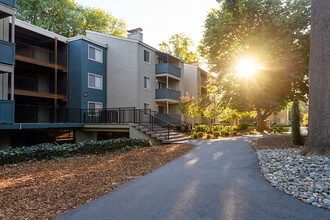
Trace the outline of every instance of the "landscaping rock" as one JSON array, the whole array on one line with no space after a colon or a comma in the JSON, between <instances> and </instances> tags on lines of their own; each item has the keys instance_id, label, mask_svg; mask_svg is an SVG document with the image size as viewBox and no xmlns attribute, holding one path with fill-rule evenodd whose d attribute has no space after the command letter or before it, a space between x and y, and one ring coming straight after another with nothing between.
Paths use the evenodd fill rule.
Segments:
<instances>
[{"instance_id":1,"label":"landscaping rock","mask_svg":"<svg viewBox=\"0 0 330 220\"><path fill-rule=\"evenodd\" d=\"M261 170L265 177L271 184L273 186L303 201L312 205L330 210L329 190L330 178L329 166L330 160L328 157L315 156L311 157L305 157L300 155L301 148L290 148L286 149L263 149L257 151Z\"/></svg>"}]
</instances>

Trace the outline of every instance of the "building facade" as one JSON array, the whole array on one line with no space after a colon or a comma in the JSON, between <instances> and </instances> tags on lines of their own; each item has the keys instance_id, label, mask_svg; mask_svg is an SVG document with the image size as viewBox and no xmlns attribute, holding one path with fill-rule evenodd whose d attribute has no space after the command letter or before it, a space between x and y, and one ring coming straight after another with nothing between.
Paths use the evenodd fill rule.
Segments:
<instances>
[{"instance_id":1,"label":"building facade","mask_svg":"<svg viewBox=\"0 0 330 220\"><path fill-rule=\"evenodd\" d=\"M71 82L69 88L69 107L72 111L70 117L78 117L79 115L74 113L73 109L82 110L82 118L87 120L88 114L93 114L94 110L106 108L106 97L107 85L106 87L107 77L106 71L107 63L107 46L98 43L81 36L69 39L69 82Z\"/></svg>"},{"instance_id":2,"label":"building facade","mask_svg":"<svg viewBox=\"0 0 330 220\"><path fill-rule=\"evenodd\" d=\"M15 54L15 0L0 0L0 123L13 123L14 121L15 102L14 101L14 76ZM8 95L10 90L10 97ZM11 23L9 22L11 18ZM8 89L11 88L11 90Z\"/></svg>"},{"instance_id":3,"label":"building facade","mask_svg":"<svg viewBox=\"0 0 330 220\"><path fill-rule=\"evenodd\" d=\"M132 107L139 109L147 109L158 112L165 120L168 115L175 118L180 118L180 113L178 107L179 98L184 92L184 85L183 81L184 75L184 62L168 54L159 51L143 42L143 38L142 29L135 29L130 31L127 38L114 36L91 31L87 31L87 37L95 41L108 45L107 68L107 108Z\"/></svg>"}]
</instances>

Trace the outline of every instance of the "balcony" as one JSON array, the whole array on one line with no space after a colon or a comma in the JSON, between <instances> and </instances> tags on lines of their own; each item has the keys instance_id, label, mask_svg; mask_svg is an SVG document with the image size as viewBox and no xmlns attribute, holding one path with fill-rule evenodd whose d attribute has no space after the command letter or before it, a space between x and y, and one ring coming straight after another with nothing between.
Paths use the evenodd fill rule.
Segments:
<instances>
[{"instance_id":1,"label":"balcony","mask_svg":"<svg viewBox=\"0 0 330 220\"><path fill-rule=\"evenodd\" d=\"M0 3L10 6L14 8L15 8L15 7L16 3L15 5L16 1L14 0L0 0Z\"/></svg>"},{"instance_id":2,"label":"balcony","mask_svg":"<svg viewBox=\"0 0 330 220\"><path fill-rule=\"evenodd\" d=\"M181 92L176 90L170 89L156 89L156 99L168 99L179 100L179 99L181 96Z\"/></svg>"},{"instance_id":3,"label":"balcony","mask_svg":"<svg viewBox=\"0 0 330 220\"><path fill-rule=\"evenodd\" d=\"M8 64L10 65L14 65L15 63L15 44L13 43L1 40L0 41L0 63Z\"/></svg>"},{"instance_id":4,"label":"balcony","mask_svg":"<svg viewBox=\"0 0 330 220\"><path fill-rule=\"evenodd\" d=\"M14 123L15 107L15 101L5 100L0 100L0 123Z\"/></svg>"},{"instance_id":5,"label":"balcony","mask_svg":"<svg viewBox=\"0 0 330 220\"><path fill-rule=\"evenodd\" d=\"M166 63L162 64L156 64L156 74L161 74L168 73L173 75L177 77L181 77L181 69L170 64Z\"/></svg>"}]
</instances>

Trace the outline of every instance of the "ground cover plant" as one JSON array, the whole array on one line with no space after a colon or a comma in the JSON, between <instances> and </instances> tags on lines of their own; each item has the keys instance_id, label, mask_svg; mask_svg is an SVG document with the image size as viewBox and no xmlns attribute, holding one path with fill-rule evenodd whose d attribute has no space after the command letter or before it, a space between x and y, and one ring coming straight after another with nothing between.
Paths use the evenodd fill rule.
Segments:
<instances>
[{"instance_id":1,"label":"ground cover plant","mask_svg":"<svg viewBox=\"0 0 330 220\"><path fill-rule=\"evenodd\" d=\"M133 148L138 148L143 147L152 146L151 141L147 139L129 138L131 139L123 138L116 139L97 141L87 141L79 143L73 144L64 144L60 145L52 143L46 143L28 147L15 148L11 148L4 150L0 150L0 165L6 164L17 163L33 160L44 160L55 159L61 157L67 157L72 156L78 154L82 155L85 154L98 154L107 152L118 151L125 151L129 150Z\"/></svg>"}]
</instances>

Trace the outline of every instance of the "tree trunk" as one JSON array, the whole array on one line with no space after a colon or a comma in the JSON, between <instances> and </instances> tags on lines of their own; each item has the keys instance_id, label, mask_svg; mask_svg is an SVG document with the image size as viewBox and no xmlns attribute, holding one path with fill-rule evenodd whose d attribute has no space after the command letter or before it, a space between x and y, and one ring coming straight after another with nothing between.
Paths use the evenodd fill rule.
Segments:
<instances>
[{"instance_id":1,"label":"tree trunk","mask_svg":"<svg viewBox=\"0 0 330 220\"><path fill-rule=\"evenodd\" d=\"M330 155L330 0L312 0L311 31L311 47L309 73L309 103L308 136L302 154L305 155Z\"/></svg>"},{"instance_id":2,"label":"tree trunk","mask_svg":"<svg viewBox=\"0 0 330 220\"><path fill-rule=\"evenodd\" d=\"M263 120L263 116L260 110L257 110L257 130L258 132L262 132L264 131L263 122L264 118Z\"/></svg>"}]
</instances>

